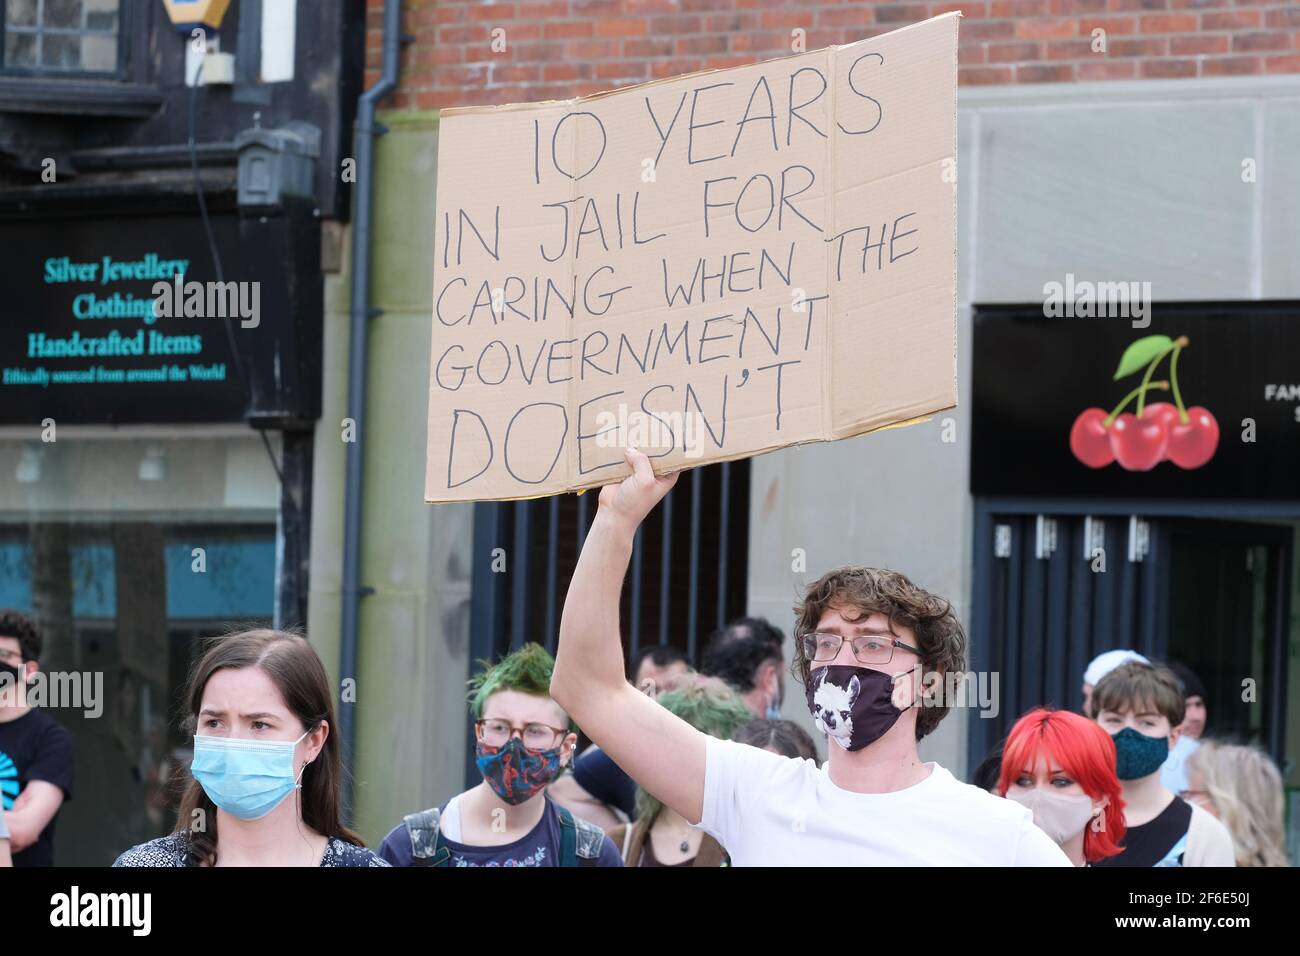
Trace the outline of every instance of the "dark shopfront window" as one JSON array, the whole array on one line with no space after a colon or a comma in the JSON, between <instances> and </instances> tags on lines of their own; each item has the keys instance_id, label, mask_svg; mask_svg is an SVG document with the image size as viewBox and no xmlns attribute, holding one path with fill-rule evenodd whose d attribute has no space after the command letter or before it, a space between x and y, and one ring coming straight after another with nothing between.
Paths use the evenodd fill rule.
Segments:
<instances>
[{"instance_id":1,"label":"dark shopfront window","mask_svg":"<svg viewBox=\"0 0 1300 956\"><path fill-rule=\"evenodd\" d=\"M1300 573L1295 556L1300 547L1300 396L1291 385L1300 348L1300 301L1177 303L1155 301L1140 323L1127 317L1048 317L1042 304L976 306L973 323L971 490L975 499L971 640L973 670L1000 674L1000 707L986 719L970 720L969 755L973 767L999 742L1019 715L1040 703L1080 709L1083 668L1100 651L1131 647L1152 658L1183 662L1199 675L1207 692L1206 737L1260 745L1278 762L1287 792L1290 844L1300 849L1300 698L1292 690L1300 684ZM1147 421L1140 453L1131 437L1142 417ZM1170 425L1159 421L1159 402L1170 402ZM1178 403L1185 405L1188 422L1179 423Z\"/></svg>"},{"instance_id":2,"label":"dark shopfront window","mask_svg":"<svg viewBox=\"0 0 1300 956\"><path fill-rule=\"evenodd\" d=\"M97 708L53 708L48 712L74 735L76 767L73 801L65 804L57 823L55 858L57 865L107 866L125 848L170 831L175 823L176 779L183 778L191 746L181 727L184 681L201 639L224 632L229 625L267 626L272 616L275 574L275 528L272 524L226 525L114 521L110 523L38 522L0 526L0 605L35 615L45 640L41 670L93 675L83 687L99 686Z\"/></svg>"},{"instance_id":3,"label":"dark shopfront window","mask_svg":"<svg viewBox=\"0 0 1300 956\"><path fill-rule=\"evenodd\" d=\"M119 63L119 28L120 0L0 0L3 4L3 43L0 47L0 68L12 72L60 74L111 74L117 71Z\"/></svg>"}]
</instances>

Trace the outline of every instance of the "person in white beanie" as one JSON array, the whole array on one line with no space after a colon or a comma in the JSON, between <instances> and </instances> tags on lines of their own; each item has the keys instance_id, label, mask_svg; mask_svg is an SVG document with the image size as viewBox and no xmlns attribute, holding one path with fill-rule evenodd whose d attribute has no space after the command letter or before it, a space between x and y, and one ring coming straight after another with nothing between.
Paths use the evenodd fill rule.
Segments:
<instances>
[{"instance_id":1,"label":"person in white beanie","mask_svg":"<svg viewBox=\"0 0 1300 956\"><path fill-rule=\"evenodd\" d=\"M1151 663L1144 655L1129 649L1121 649L1104 652L1095 657L1085 669L1082 686L1083 702L1083 713L1090 718L1094 718L1091 708L1092 691L1105 675L1116 668L1131 661L1136 661L1146 664Z\"/></svg>"}]
</instances>

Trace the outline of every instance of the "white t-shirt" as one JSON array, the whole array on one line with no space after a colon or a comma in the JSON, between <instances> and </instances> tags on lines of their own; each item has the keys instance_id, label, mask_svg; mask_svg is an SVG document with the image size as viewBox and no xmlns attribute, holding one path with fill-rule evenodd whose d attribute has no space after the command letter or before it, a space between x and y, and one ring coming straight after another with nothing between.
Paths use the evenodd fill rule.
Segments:
<instances>
[{"instance_id":1,"label":"white t-shirt","mask_svg":"<svg viewBox=\"0 0 1300 956\"><path fill-rule=\"evenodd\" d=\"M699 827L723 844L735 866L1071 866L1066 854L1032 822L1032 812L1024 806L958 781L940 765L928 762L929 776L911 787L890 793L866 794L842 790L815 761L787 758L750 745L709 737L707 743L704 812Z\"/></svg>"}]
</instances>

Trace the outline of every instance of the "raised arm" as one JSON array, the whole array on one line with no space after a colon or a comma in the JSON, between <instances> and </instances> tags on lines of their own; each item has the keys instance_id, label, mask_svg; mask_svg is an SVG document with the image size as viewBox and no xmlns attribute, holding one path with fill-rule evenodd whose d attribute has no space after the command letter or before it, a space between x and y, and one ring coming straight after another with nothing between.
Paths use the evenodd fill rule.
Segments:
<instances>
[{"instance_id":1,"label":"raised arm","mask_svg":"<svg viewBox=\"0 0 1300 956\"><path fill-rule=\"evenodd\" d=\"M647 456L631 448L626 454L633 473L620 483L605 486L600 493L598 510L577 563L563 608L551 694L594 742L647 791L691 822L699 823L703 809L705 764L705 736L626 682L624 675L623 652L619 630L619 600L638 525L675 484L678 476L655 477Z\"/></svg>"}]
</instances>

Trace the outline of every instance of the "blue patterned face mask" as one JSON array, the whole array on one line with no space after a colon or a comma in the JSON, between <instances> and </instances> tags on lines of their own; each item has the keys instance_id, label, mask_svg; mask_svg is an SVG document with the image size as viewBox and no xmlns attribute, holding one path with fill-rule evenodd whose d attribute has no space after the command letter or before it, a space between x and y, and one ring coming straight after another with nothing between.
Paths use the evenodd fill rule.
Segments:
<instances>
[{"instance_id":1,"label":"blue patterned face mask","mask_svg":"<svg viewBox=\"0 0 1300 956\"><path fill-rule=\"evenodd\" d=\"M528 751L517 737L512 737L502 747L492 747L478 741L476 763L488 784L503 801L511 805L518 805L533 797L553 781L561 770L561 748L539 751Z\"/></svg>"},{"instance_id":2,"label":"blue patterned face mask","mask_svg":"<svg viewBox=\"0 0 1300 956\"><path fill-rule=\"evenodd\" d=\"M1153 737L1145 735L1128 726L1112 736L1115 743L1117 754L1117 777L1124 781L1138 779L1148 776L1159 770L1169 755L1168 737Z\"/></svg>"},{"instance_id":3,"label":"blue patterned face mask","mask_svg":"<svg viewBox=\"0 0 1300 956\"><path fill-rule=\"evenodd\" d=\"M312 731L307 731L295 741L266 741L195 735L191 773L217 807L241 820L256 820L270 813L291 793L299 788L302 772L294 775L293 762L296 744Z\"/></svg>"}]
</instances>

